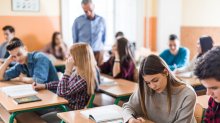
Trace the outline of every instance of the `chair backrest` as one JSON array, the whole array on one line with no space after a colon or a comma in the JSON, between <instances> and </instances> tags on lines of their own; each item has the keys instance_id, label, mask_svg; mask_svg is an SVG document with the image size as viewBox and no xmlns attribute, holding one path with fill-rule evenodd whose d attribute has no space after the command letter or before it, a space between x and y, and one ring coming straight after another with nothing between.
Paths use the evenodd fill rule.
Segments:
<instances>
[{"instance_id":1,"label":"chair backrest","mask_svg":"<svg viewBox=\"0 0 220 123\"><path fill-rule=\"evenodd\" d=\"M199 104L197 103L195 107L195 109L194 116L197 122L198 123L202 123L202 121L205 109Z\"/></svg>"},{"instance_id":2,"label":"chair backrest","mask_svg":"<svg viewBox=\"0 0 220 123\"><path fill-rule=\"evenodd\" d=\"M93 103L95 96L95 94L91 95L91 96L85 108L92 108L93 107Z\"/></svg>"}]
</instances>

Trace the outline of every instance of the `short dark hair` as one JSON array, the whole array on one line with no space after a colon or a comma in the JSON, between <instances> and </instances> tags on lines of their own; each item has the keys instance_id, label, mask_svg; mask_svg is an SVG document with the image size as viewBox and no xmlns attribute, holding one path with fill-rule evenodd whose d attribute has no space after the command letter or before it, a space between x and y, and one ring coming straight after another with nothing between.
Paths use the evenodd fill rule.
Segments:
<instances>
[{"instance_id":1,"label":"short dark hair","mask_svg":"<svg viewBox=\"0 0 220 123\"><path fill-rule=\"evenodd\" d=\"M199 79L203 80L206 79L213 78L219 81L220 81L220 46L215 46L217 47L214 47L203 55L198 61L196 67L194 71L194 73L198 78Z\"/></svg>"},{"instance_id":2,"label":"short dark hair","mask_svg":"<svg viewBox=\"0 0 220 123\"><path fill-rule=\"evenodd\" d=\"M174 40L178 39L177 35L173 34L172 33L169 37L169 40L173 41Z\"/></svg>"},{"instance_id":3,"label":"short dark hair","mask_svg":"<svg viewBox=\"0 0 220 123\"><path fill-rule=\"evenodd\" d=\"M115 34L115 38L119 37L119 36L123 37L124 35L124 33L120 31Z\"/></svg>"},{"instance_id":4,"label":"short dark hair","mask_svg":"<svg viewBox=\"0 0 220 123\"><path fill-rule=\"evenodd\" d=\"M6 47L7 50L10 51L18 47L23 47L24 45L22 41L18 38L14 37L16 38L14 38L8 42L8 43Z\"/></svg>"},{"instance_id":5,"label":"short dark hair","mask_svg":"<svg viewBox=\"0 0 220 123\"><path fill-rule=\"evenodd\" d=\"M9 30L9 32L14 33L15 31L15 29L11 26L9 25L7 25L3 27L2 30L4 31Z\"/></svg>"},{"instance_id":6,"label":"short dark hair","mask_svg":"<svg viewBox=\"0 0 220 123\"><path fill-rule=\"evenodd\" d=\"M85 4L92 3L92 0L82 0L81 4Z\"/></svg>"}]
</instances>

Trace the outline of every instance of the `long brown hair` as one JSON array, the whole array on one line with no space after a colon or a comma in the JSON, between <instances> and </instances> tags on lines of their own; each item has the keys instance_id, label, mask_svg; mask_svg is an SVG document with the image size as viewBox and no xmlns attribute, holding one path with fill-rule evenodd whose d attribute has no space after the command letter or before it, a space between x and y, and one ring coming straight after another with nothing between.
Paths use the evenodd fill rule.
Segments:
<instances>
[{"instance_id":1,"label":"long brown hair","mask_svg":"<svg viewBox=\"0 0 220 123\"><path fill-rule=\"evenodd\" d=\"M176 87L184 84L177 78L173 75L168 66L159 56L155 55L149 55L148 57L144 58L141 64L139 72L139 91L138 93L140 94L141 104L142 111L143 111L146 118L148 118L147 111L145 104L145 95L148 94L151 96L153 96L155 92L155 91L146 85L147 90L145 90L145 83L143 77L145 75L152 75L161 73L164 74L164 72L165 68L168 72L167 79L167 84L166 88L167 92L168 110L170 113L171 105L171 98L172 90L171 86L172 86Z\"/></svg>"},{"instance_id":2,"label":"long brown hair","mask_svg":"<svg viewBox=\"0 0 220 123\"><path fill-rule=\"evenodd\" d=\"M86 80L87 84L87 93L90 95L94 94L95 87L95 83L98 81L97 74L97 64L93 53L91 48L88 44L84 43L75 43L70 49L70 54L72 55L76 69L77 74L78 74L83 78Z\"/></svg>"},{"instance_id":3,"label":"long brown hair","mask_svg":"<svg viewBox=\"0 0 220 123\"><path fill-rule=\"evenodd\" d=\"M121 67L123 63L123 65L126 65L125 62L128 63L133 62L135 64L133 56L131 52L131 50L129 46L129 42L126 38L122 37L122 38L117 39L117 49L119 54L120 60ZM130 66L126 66L124 67L128 67Z\"/></svg>"}]
</instances>

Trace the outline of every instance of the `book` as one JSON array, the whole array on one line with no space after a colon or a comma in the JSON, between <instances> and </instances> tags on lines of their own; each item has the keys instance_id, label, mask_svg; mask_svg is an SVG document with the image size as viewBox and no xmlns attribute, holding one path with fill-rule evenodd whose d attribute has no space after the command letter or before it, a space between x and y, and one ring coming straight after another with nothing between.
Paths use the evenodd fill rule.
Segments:
<instances>
[{"instance_id":1,"label":"book","mask_svg":"<svg viewBox=\"0 0 220 123\"><path fill-rule=\"evenodd\" d=\"M35 95L34 96L30 96L18 98L14 98L14 101L18 104L28 103L32 102L41 101L41 99Z\"/></svg>"},{"instance_id":2,"label":"book","mask_svg":"<svg viewBox=\"0 0 220 123\"><path fill-rule=\"evenodd\" d=\"M25 97L30 96L36 95L38 92L33 89L31 84L25 84L21 85L18 85L6 87L2 87L1 90L3 92L10 97L15 98Z\"/></svg>"},{"instance_id":3,"label":"book","mask_svg":"<svg viewBox=\"0 0 220 123\"><path fill-rule=\"evenodd\" d=\"M112 79L107 78L105 77L101 77L101 83L99 84L104 85L117 85L117 83Z\"/></svg>"},{"instance_id":4,"label":"book","mask_svg":"<svg viewBox=\"0 0 220 123\"><path fill-rule=\"evenodd\" d=\"M91 109L80 111L80 113L84 115L84 116L93 120L97 123L104 123L102 122L106 123L109 122L113 123L117 121L117 123L122 123L122 118L123 120L122 113L122 108L118 106L114 105L110 105L108 106L104 106Z\"/></svg>"}]
</instances>

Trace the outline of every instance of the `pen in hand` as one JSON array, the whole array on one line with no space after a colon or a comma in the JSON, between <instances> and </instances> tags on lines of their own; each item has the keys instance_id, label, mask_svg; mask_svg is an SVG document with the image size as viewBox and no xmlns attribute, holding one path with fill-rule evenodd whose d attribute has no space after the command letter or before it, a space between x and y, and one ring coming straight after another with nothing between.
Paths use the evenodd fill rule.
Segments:
<instances>
[{"instance_id":1,"label":"pen in hand","mask_svg":"<svg viewBox=\"0 0 220 123\"><path fill-rule=\"evenodd\" d=\"M133 118L137 119L137 117L133 114L131 114Z\"/></svg>"}]
</instances>

